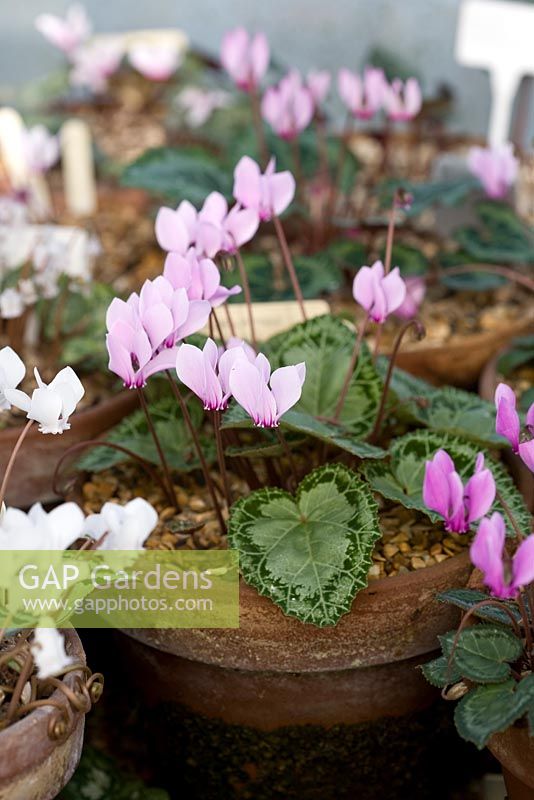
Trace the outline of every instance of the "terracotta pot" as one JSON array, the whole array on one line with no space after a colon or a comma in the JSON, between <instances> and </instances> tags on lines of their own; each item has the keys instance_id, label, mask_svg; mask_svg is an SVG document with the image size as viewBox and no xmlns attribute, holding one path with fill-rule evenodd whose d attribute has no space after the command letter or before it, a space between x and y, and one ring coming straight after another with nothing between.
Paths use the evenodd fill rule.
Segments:
<instances>
[{"instance_id":1,"label":"terracotta pot","mask_svg":"<svg viewBox=\"0 0 534 800\"><path fill-rule=\"evenodd\" d=\"M123 656L137 693L146 702L145 717L149 725L148 740L155 743L154 757L170 790L194 798L308 799L375 798L426 798L439 767L434 759L444 745L445 728L441 729L431 708L437 695L416 667L431 658L437 646L437 635L454 627L459 617L454 609L433 599L436 592L454 586L466 586L470 573L469 556L465 552L434 567L377 581L357 596L351 611L335 627L317 628L285 616L278 607L246 585L240 585L241 627L235 630L135 630L121 636ZM372 774L388 769L388 786L372 787ZM426 765L420 772L412 770L413 763ZM180 759L180 770L172 769Z\"/></svg>"},{"instance_id":2,"label":"terracotta pot","mask_svg":"<svg viewBox=\"0 0 534 800\"><path fill-rule=\"evenodd\" d=\"M411 349L403 347L397 358L397 366L434 384L443 384L467 387L476 383L484 366L500 348L514 337L523 333L532 326L532 319L526 322L521 321L504 329L454 338L448 344L431 347L422 344Z\"/></svg>"},{"instance_id":3,"label":"terracotta pot","mask_svg":"<svg viewBox=\"0 0 534 800\"><path fill-rule=\"evenodd\" d=\"M136 394L124 391L93 406L74 414L71 421L72 429L60 435L44 435L38 431L37 425L32 426L18 454L14 472L8 486L6 498L7 504L19 507L26 507L37 501L49 502L57 498L52 488L54 471L59 459L75 444L100 437L136 408L137 400ZM21 430L18 426L0 431L0 474L3 474L14 446Z\"/></svg>"},{"instance_id":4,"label":"terracotta pot","mask_svg":"<svg viewBox=\"0 0 534 800\"><path fill-rule=\"evenodd\" d=\"M49 731L58 716L58 709L51 706L44 706L33 711L16 723L0 732L0 800L52 800L69 781L80 760L83 742L85 713L74 711L61 690L57 689L50 698L64 710L68 720L66 732L60 739L51 738ZM64 631L67 653L85 665L85 654L80 640L74 629ZM69 672L63 682L71 689L75 688L78 681L84 678L82 670Z\"/></svg>"},{"instance_id":5,"label":"terracotta pot","mask_svg":"<svg viewBox=\"0 0 534 800\"><path fill-rule=\"evenodd\" d=\"M512 726L503 733L496 734L492 737L488 746L493 755L498 759L501 764L508 794L508 800L532 800L534 796L534 740L529 734L528 726Z\"/></svg>"},{"instance_id":6,"label":"terracotta pot","mask_svg":"<svg viewBox=\"0 0 534 800\"><path fill-rule=\"evenodd\" d=\"M534 475L517 455L516 456L509 448L503 451L503 457L508 465L516 483L523 496L530 511L534 513ZM502 351L495 355L488 361L481 374L479 384L479 393L481 397L489 402L494 402L495 391L499 382L497 365L500 357L504 351Z\"/></svg>"}]
</instances>

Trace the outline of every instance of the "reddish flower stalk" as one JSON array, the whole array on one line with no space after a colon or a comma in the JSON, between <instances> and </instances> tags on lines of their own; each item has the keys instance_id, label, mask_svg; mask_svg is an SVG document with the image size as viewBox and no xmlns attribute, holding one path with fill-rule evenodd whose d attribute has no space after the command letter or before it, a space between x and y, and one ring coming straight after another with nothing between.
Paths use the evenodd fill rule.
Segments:
<instances>
[{"instance_id":1,"label":"reddish flower stalk","mask_svg":"<svg viewBox=\"0 0 534 800\"><path fill-rule=\"evenodd\" d=\"M147 422L148 427L156 448L164 476L165 494L170 505L176 509L176 502L174 490L174 484L172 478L170 469L150 414L144 393L142 388L137 388L139 401Z\"/></svg>"},{"instance_id":2,"label":"reddish flower stalk","mask_svg":"<svg viewBox=\"0 0 534 800\"><path fill-rule=\"evenodd\" d=\"M280 220L277 215L273 215L272 219L279 242L280 248L284 263L291 281L294 293L302 315L303 321L307 321L307 317L305 309L303 296L297 274L293 262L285 234Z\"/></svg>"},{"instance_id":3,"label":"reddish flower stalk","mask_svg":"<svg viewBox=\"0 0 534 800\"><path fill-rule=\"evenodd\" d=\"M418 319L412 319L405 324L399 332L390 358L380 404L375 423L369 439L370 443L375 441L379 434L385 412L386 402L393 371L398 354L404 335L411 327L415 327L417 339L422 339L425 335L425 329Z\"/></svg>"},{"instance_id":4,"label":"reddish flower stalk","mask_svg":"<svg viewBox=\"0 0 534 800\"><path fill-rule=\"evenodd\" d=\"M247 308L251 339L254 349L257 350L257 342L254 324L250 286L245 266L239 249L236 249L235 256L239 271L243 287L243 291Z\"/></svg>"},{"instance_id":5,"label":"reddish flower stalk","mask_svg":"<svg viewBox=\"0 0 534 800\"><path fill-rule=\"evenodd\" d=\"M213 423L215 435L218 461L221 474L224 493L226 502L228 509L232 506L232 500L228 477L227 473L221 427L221 411L213 411Z\"/></svg>"},{"instance_id":6,"label":"reddish flower stalk","mask_svg":"<svg viewBox=\"0 0 534 800\"><path fill-rule=\"evenodd\" d=\"M343 408L357 361L363 339L369 318L367 315L363 320L359 328L357 336L343 385L334 414L333 421L337 423Z\"/></svg>"},{"instance_id":7,"label":"reddish flower stalk","mask_svg":"<svg viewBox=\"0 0 534 800\"><path fill-rule=\"evenodd\" d=\"M5 498L6 489L12 472L17 455L30 429L33 424L34 420L30 419L26 424L19 436L13 449L6 468L0 488L0 511L1 511Z\"/></svg>"},{"instance_id":8,"label":"reddish flower stalk","mask_svg":"<svg viewBox=\"0 0 534 800\"><path fill-rule=\"evenodd\" d=\"M193 441L196 452L200 462L206 485L210 495L214 509L216 513L222 535L226 535L226 526L215 490L214 484L212 480L199 438L192 421L186 404L177 385L173 379L169 369L165 373L169 381L174 395L180 406L184 419Z\"/></svg>"}]
</instances>

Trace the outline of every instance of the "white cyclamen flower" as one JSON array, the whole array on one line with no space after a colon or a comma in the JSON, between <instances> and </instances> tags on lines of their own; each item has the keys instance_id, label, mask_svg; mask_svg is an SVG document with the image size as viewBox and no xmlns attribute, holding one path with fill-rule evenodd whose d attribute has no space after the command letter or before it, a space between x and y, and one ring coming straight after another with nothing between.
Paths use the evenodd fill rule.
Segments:
<instances>
[{"instance_id":1,"label":"white cyclamen flower","mask_svg":"<svg viewBox=\"0 0 534 800\"><path fill-rule=\"evenodd\" d=\"M58 160L60 151L58 138L49 132L47 128L43 125L37 125L23 131L23 147L25 154L29 171L34 174L42 174L48 171Z\"/></svg>"},{"instance_id":2,"label":"white cyclamen flower","mask_svg":"<svg viewBox=\"0 0 534 800\"><path fill-rule=\"evenodd\" d=\"M18 290L12 287L6 289L0 293L0 317L4 319L13 319L21 316L25 307L22 296Z\"/></svg>"},{"instance_id":3,"label":"white cyclamen flower","mask_svg":"<svg viewBox=\"0 0 534 800\"><path fill-rule=\"evenodd\" d=\"M26 368L22 360L11 347L7 346L0 349L0 409L7 410L11 409L11 404L7 399L5 395L6 390L14 390L24 378L26 372Z\"/></svg>"},{"instance_id":4,"label":"white cyclamen flower","mask_svg":"<svg viewBox=\"0 0 534 800\"><path fill-rule=\"evenodd\" d=\"M67 655L63 636L54 628L36 628L31 646L31 650L37 670L37 674L40 679L45 679L51 677L61 675L69 667L73 664L73 658Z\"/></svg>"},{"instance_id":5,"label":"white cyclamen flower","mask_svg":"<svg viewBox=\"0 0 534 800\"><path fill-rule=\"evenodd\" d=\"M7 389L5 393L6 399L18 408L27 412L27 418L39 422L39 431L43 433L60 434L71 428L68 419L85 393L84 387L71 367L64 367L48 385L43 382L37 369L34 370L38 388L33 391L31 398L26 393L16 389Z\"/></svg>"},{"instance_id":6,"label":"white cyclamen flower","mask_svg":"<svg viewBox=\"0 0 534 800\"><path fill-rule=\"evenodd\" d=\"M40 503L35 503L27 513L19 509L10 507L5 509L0 519L0 550L64 550L71 546L77 539L82 537L84 522L84 514L77 504L73 502L67 502L58 506L47 513Z\"/></svg>"},{"instance_id":7,"label":"white cyclamen flower","mask_svg":"<svg viewBox=\"0 0 534 800\"><path fill-rule=\"evenodd\" d=\"M123 506L109 502L104 504L100 513L88 516L84 528L84 533L97 541L106 535L98 549L107 550L135 550L142 549L144 543L157 524L158 515L154 508L144 498L135 498Z\"/></svg>"}]
</instances>

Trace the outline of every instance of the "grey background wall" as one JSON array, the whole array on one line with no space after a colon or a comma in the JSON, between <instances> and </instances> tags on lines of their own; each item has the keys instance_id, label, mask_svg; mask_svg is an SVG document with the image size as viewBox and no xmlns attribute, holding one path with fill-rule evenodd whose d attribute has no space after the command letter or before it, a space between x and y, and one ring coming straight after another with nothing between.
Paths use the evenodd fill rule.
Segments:
<instances>
[{"instance_id":1,"label":"grey background wall","mask_svg":"<svg viewBox=\"0 0 534 800\"><path fill-rule=\"evenodd\" d=\"M453 51L459 0L123 0L122 0L85 0L85 5L94 23L95 30L103 32L130 28L178 26L186 30L192 42L216 53L224 31L238 24L254 29L264 29L269 36L273 50L281 59L301 67L326 67L334 69L342 65L361 67L371 47L379 46L397 53L423 76L426 91L431 91L444 79L455 88L457 100L453 122L456 128L478 133L485 132L489 106L489 82L486 72L462 68L455 63ZM0 87L19 84L50 71L62 58L34 29L33 21L37 14L44 11L63 13L70 0L0 0Z\"/></svg>"}]
</instances>

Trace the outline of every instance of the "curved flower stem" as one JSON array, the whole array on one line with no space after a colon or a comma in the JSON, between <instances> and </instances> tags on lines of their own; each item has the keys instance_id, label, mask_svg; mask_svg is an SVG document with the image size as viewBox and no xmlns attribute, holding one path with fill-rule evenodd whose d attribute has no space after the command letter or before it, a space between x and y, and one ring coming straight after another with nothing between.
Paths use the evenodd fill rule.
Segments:
<instances>
[{"instance_id":1,"label":"curved flower stem","mask_svg":"<svg viewBox=\"0 0 534 800\"><path fill-rule=\"evenodd\" d=\"M167 499L172 507L176 509L176 502L174 490L174 486L169 466L150 414L147 402L142 388L137 389L140 404L146 418L148 427L158 453L165 479L166 491Z\"/></svg>"},{"instance_id":2,"label":"curved flower stem","mask_svg":"<svg viewBox=\"0 0 534 800\"><path fill-rule=\"evenodd\" d=\"M8 482L18 453L30 429L33 424L34 420L29 420L26 424L18 438L12 452L5 471L0 489L0 515L2 511Z\"/></svg>"},{"instance_id":3,"label":"curved flower stem","mask_svg":"<svg viewBox=\"0 0 534 800\"><path fill-rule=\"evenodd\" d=\"M506 514L519 541L523 540L525 537L518 524L516 520L512 511L507 503L504 499L500 491L496 487L496 497Z\"/></svg>"},{"instance_id":4,"label":"curved flower stem","mask_svg":"<svg viewBox=\"0 0 534 800\"><path fill-rule=\"evenodd\" d=\"M520 592L516 601L521 614L525 635L528 654L528 660L530 668L532 669L533 663L533 642L531 624L525 603Z\"/></svg>"},{"instance_id":5,"label":"curved flower stem","mask_svg":"<svg viewBox=\"0 0 534 800\"><path fill-rule=\"evenodd\" d=\"M133 451L118 444L110 441L94 439L81 442L71 446L62 456L59 460L56 466L53 477L52 488L55 494L62 496L66 496L66 489L62 489L58 484L58 476L60 475L63 462L77 452L92 447L108 447L124 454L141 465L145 471L149 474L153 481L161 487L164 494L166 494L166 487L161 475L154 469L150 463Z\"/></svg>"},{"instance_id":6,"label":"curved flower stem","mask_svg":"<svg viewBox=\"0 0 534 800\"><path fill-rule=\"evenodd\" d=\"M228 325L230 330L231 336L235 338L236 337L236 333L232 317L229 308L227 301L224 305L225 312L227 319Z\"/></svg>"},{"instance_id":7,"label":"curved flower stem","mask_svg":"<svg viewBox=\"0 0 534 800\"><path fill-rule=\"evenodd\" d=\"M294 293L302 314L303 321L307 321L306 311L305 310L303 297L297 274L293 262L285 234L279 216L273 215L272 219L279 242L283 260L291 281Z\"/></svg>"},{"instance_id":8,"label":"curved flower stem","mask_svg":"<svg viewBox=\"0 0 534 800\"><path fill-rule=\"evenodd\" d=\"M398 199L397 189L394 194L392 205L390 210L387 233L385 257L384 264L384 272L386 276L389 272L391 267L392 251L394 238L396 219L396 211Z\"/></svg>"},{"instance_id":9,"label":"curved flower stem","mask_svg":"<svg viewBox=\"0 0 534 800\"><path fill-rule=\"evenodd\" d=\"M260 100L257 89L252 89L249 93L254 129L255 129L260 159L264 168L267 164L269 159L269 155L261 111Z\"/></svg>"},{"instance_id":10,"label":"curved flower stem","mask_svg":"<svg viewBox=\"0 0 534 800\"><path fill-rule=\"evenodd\" d=\"M423 338L425 334L424 326L416 319L412 319L403 325L399 332L392 352L390 358L379 407L374 427L369 437L370 444L375 441L379 434L385 412L387 397L395 364L403 337L410 327L415 327L417 335L419 339Z\"/></svg>"},{"instance_id":11,"label":"curved flower stem","mask_svg":"<svg viewBox=\"0 0 534 800\"><path fill-rule=\"evenodd\" d=\"M219 337L224 348L226 349L226 340L223 333L220 322L216 313L215 308L212 308L212 313L215 324Z\"/></svg>"},{"instance_id":12,"label":"curved flower stem","mask_svg":"<svg viewBox=\"0 0 534 800\"><path fill-rule=\"evenodd\" d=\"M224 448L222 439L221 424L221 411L213 411L213 421L219 467L221 472L222 482L225 498L228 509L230 509L232 502L231 494L226 467Z\"/></svg>"},{"instance_id":13,"label":"curved flower stem","mask_svg":"<svg viewBox=\"0 0 534 800\"><path fill-rule=\"evenodd\" d=\"M279 441L283 449L285 456L287 457L291 472L292 477L294 482L294 489L298 484L298 477L295 462L288 444L286 439L279 426L276 426L274 430Z\"/></svg>"},{"instance_id":14,"label":"curved flower stem","mask_svg":"<svg viewBox=\"0 0 534 800\"><path fill-rule=\"evenodd\" d=\"M199 459L206 484L208 490L217 516L221 532L224 536L226 533L226 526L215 490L213 481L209 472L209 468L202 450L199 438L192 421L185 401L169 370L164 371L171 385L173 393L180 406L184 419L193 441L196 452Z\"/></svg>"},{"instance_id":15,"label":"curved flower stem","mask_svg":"<svg viewBox=\"0 0 534 800\"><path fill-rule=\"evenodd\" d=\"M488 598L477 603L470 608L463 616L454 638L448 662L448 670L450 671L453 661L455 651L457 647L459 638L471 617L482 607L492 606L496 606L502 611L508 615L517 638L521 639L521 632L519 624L511 611L506 605L496 599ZM442 697L444 695L442 690Z\"/></svg>"},{"instance_id":16,"label":"curved flower stem","mask_svg":"<svg viewBox=\"0 0 534 800\"><path fill-rule=\"evenodd\" d=\"M366 316L360 325L354 346L342 389L337 403L332 421L337 423L343 408L357 361L361 345L369 318Z\"/></svg>"},{"instance_id":17,"label":"curved flower stem","mask_svg":"<svg viewBox=\"0 0 534 800\"><path fill-rule=\"evenodd\" d=\"M235 255L243 287L243 291L247 307L251 339L254 348L257 352L257 343L254 325L250 287L246 270L240 251L237 248Z\"/></svg>"},{"instance_id":18,"label":"curved flower stem","mask_svg":"<svg viewBox=\"0 0 534 800\"><path fill-rule=\"evenodd\" d=\"M510 268L506 267L488 264L469 264L438 270L437 277L446 277L452 275L457 275L472 272L487 272L501 276L517 283L534 292L534 281L526 276Z\"/></svg>"}]
</instances>

